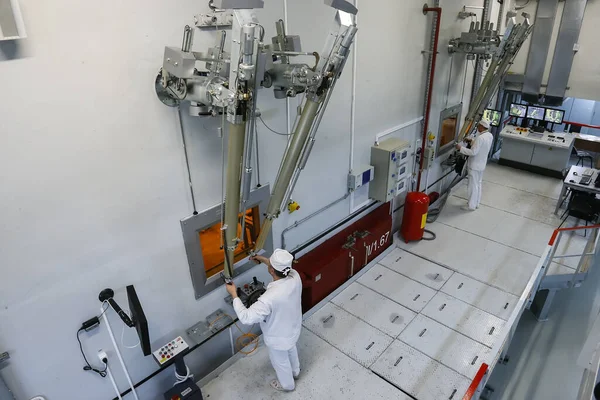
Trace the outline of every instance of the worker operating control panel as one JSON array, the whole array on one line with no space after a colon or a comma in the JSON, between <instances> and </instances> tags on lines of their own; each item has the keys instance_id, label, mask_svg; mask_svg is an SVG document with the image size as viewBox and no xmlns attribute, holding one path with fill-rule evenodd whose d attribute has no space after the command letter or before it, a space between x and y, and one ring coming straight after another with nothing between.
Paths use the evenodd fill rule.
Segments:
<instances>
[{"instance_id":1,"label":"worker operating control panel","mask_svg":"<svg viewBox=\"0 0 600 400\"><path fill-rule=\"evenodd\" d=\"M408 142L396 138L392 138L381 142L371 148L371 164L375 170L375 177L370 184L369 191L369 196L373 199L384 202L390 201L395 197L405 192L408 186L410 145Z\"/></svg>"}]
</instances>

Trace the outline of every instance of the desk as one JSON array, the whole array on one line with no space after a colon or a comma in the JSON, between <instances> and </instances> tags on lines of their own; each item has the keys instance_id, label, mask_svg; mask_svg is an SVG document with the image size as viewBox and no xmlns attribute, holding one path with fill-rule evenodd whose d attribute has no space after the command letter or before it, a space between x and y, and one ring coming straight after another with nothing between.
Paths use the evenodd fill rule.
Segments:
<instances>
[{"instance_id":1,"label":"desk","mask_svg":"<svg viewBox=\"0 0 600 400\"><path fill-rule=\"evenodd\" d=\"M579 184L580 178L582 178L584 171L589 168L574 166L572 166L568 174L563 183L563 185L557 204L555 211L555 214L558 214L560 207L564 202L566 198L567 190L569 189L577 191L600 194L600 188L596 188L594 185L595 180L599 177L600 171L595 169L592 178L591 182L588 186Z\"/></svg>"},{"instance_id":2,"label":"desk","mask_svg":"<svg viewBox=\"0 0 600 400\"><path fill-rule=\"evenodd\" d=\"M503 139L502 150L500 156L500 164L531 171L537 173L555 177L562 178L562 171L567 168L575 140L575 136L569 133L554 133L546 131L542 133L534 132L528 129L507 125L500 134Z\"/></svg>"}]
</instances>

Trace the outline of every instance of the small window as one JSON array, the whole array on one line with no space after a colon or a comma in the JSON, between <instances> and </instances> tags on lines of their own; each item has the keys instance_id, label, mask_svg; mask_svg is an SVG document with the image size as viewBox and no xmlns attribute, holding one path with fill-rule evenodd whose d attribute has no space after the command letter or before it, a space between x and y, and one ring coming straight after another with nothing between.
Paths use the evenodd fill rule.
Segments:
<instances>
[{"instance_id":1,"label":"small window","mask_svg":"<svg viewBox=\"0 0 600 400\"><path fill-rule=\"evenodd\" d=\"M443 147L453 142L455 138L457 126L457 116L452 116L447 118L442 121L441 133L440 142L440 147Z\"/></svg>"},{"instance_id":2,"label":"small window","mask_svg":"<svg viewBox=\"0 0 600 400\"><path fill-rule=\"evenodd\" d=\"M221 227L221 221L203 230L198 233L201 245L205 271L207 279L223 271L224 267L224 258L223 243ZM244 215L245 221L245 231L244 240L239 243L234 253L234 264L246 257L250 251L254 249L255 244L260 232L260 220L259 207L256 206L247 210ZM242 213L240 213L238 221L237 231L238 237L241 237L241 232L242 228L241 223Z\"/></svg>"}]
</instances>

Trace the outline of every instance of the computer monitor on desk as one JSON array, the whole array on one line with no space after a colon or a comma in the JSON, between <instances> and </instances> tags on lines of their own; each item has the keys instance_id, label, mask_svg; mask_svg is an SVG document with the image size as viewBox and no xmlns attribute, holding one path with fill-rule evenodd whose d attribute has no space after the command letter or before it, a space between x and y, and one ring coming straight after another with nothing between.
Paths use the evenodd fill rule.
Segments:
<instances>
[{"instance_id":1,"label":"computer monitor on desk","mask_svg":"<svg viewBox=\"0 0 600 400\"><path fill-rule=\"evenodd\" d=\"M544 120L549 123L556 124L562 124L563 122L565 112L564 110L552 109L546 109L545 111L545 115Z\"/></svg>"},{"instance_id":2,"label":"computer monitor on desk","mask_svg":"<svg viewBox=\"0 0 600 400\"><path fill-rule=\"evenodd\" d=\"M521 118L525 118L527 114L527 106L519 104L513 103L512 103L510 107L509 115L513 117Z\"/></svg>"},{"instance_id":3,"label":"computer monitor on desk","mask_svg":"<svg viewBox=\"0 0 600 400\"><path fill-rule=\"evenodd\" d=\"M543 121L545 116L545 113L546 109L542 107L534 106L527 106L527 118L530 119L539 121Z\"/></svg>"}]
</instances>

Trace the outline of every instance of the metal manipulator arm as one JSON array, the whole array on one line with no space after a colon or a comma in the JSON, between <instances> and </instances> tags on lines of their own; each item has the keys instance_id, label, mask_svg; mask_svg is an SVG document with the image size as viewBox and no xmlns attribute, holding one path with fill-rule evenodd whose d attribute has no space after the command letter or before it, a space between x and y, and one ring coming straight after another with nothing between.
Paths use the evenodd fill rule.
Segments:
<instances>
[{"instance_id":1,"label":"metal manipulator arm","mask_svg":"<svg viewBox=\"0 0 600 400\"><path fill-rule=\"evenodd\" d=\"M255 251L262 249L273 223L287 203L293 191L299 176L306 164L315 141L316 134L330 99L331 95L349 57L350 49L357 31L356 20L355 16L358 10L349 3L341 0L325 0L325 3L338 9L334 22L334 26L329 35L324 49L315 68L311 70L312 74L307 73L299 78L306 78L304 89L306 93L306 97L302 113L294 130L293 136L282 161L267 210L265 222L262 227L255 246ZM295 85L294 81L289 78L288 87ZM266 71L275 75L276 71ZM279 82L285 82L282 78Z\"/></svg>"}]
</instances>

